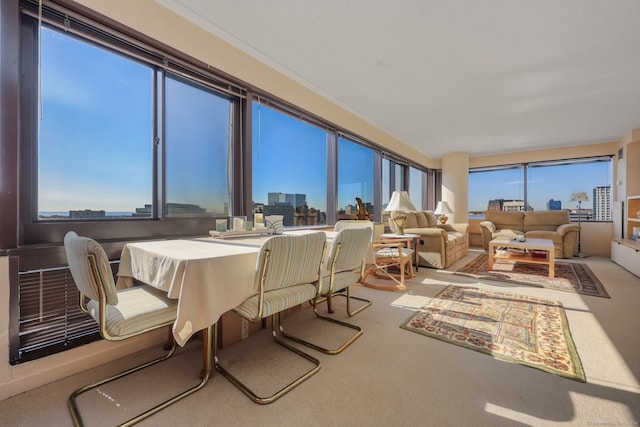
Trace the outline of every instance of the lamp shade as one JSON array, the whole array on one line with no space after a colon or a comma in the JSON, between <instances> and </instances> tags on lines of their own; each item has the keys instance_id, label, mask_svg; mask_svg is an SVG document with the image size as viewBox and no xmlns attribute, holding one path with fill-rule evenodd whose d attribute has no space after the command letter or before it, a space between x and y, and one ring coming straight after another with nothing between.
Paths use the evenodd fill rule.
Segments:
<instances>
[{"instance_id":1,"label":"lamp shade","mask_svg":"<svg viewBox=\"0 0 640 427\"><path fill-rule=\"evenodd\" d=\"M394 191L392 195L391 199L385 210L385 211L389 212L394 211L415 211L416 209L410 199L407 191Z\"/></svg>"},{"instance_id":2,"label":"lamp shade","mask_svg":"<svg viewBox=\"0 0 640 427\"><path fill-rule=\"evenodd\" d=\"M572 202L585 202L589 201L589 199L586 192L576 192L572 193L569 201Z\"/></svg>"},{"instance_id":3,"label":"lamp shade","mask_svg":"<svg viewBox=\"0 0 640 427\"><path fill-rule=\"evenodd\" d=\"M449 214L453 213L452 209L451 209L446 201L439 201L436 208L434 212L435 215Z\"/></svg>"}]
</instances>

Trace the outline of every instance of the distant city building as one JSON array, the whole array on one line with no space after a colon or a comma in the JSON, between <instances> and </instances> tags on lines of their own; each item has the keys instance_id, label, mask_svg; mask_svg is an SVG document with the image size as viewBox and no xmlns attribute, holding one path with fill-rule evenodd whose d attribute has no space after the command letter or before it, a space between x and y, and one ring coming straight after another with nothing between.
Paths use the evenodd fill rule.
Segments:
<instances>
[{"instance_id":1,"label":"distant city building","mask_svg":"<svg viewBox=\"0 0 640 427\"><path fill-rule=\"evenodd\" d=\"M562 202L559 200L550 199L547 203L546 208L548 210L562 210Z\"/></svg>"},{"instance_id":2,"label":"distant city building","mask_svg":"<svg viewBox=\"0 0 640 427\"><path fill-rule=\"evenodd\" d=\"M326 224L326 212L322 212L315 208L307 206L306 194L298 194L275 192L268 192L268 204L264 205L258 203L254 203L254 212L262 212L265 216L270 215L283 215L283 224L285 227L290 226L310 226L320 224Z\"/></svg>"},{"instance_id":3,"label":"distant city building","mask_svg":"<svg viewBox=\"0 0 640 427\"><path fill-rule=\"evenodd\" d=\"M510 212L525 211L525 205L523 200L514 200L496 199L492 199L494 200L489 200L488 204L487 211L505 211ZM529 204L526 210L535 210Z\"/></svg>"},{"instance_id":4,"label":"distant city building","mask_svg":"<svg viewBox=\"0 0 640 427\"><path fill-rule=\"evenodd\" d=\"M283 215L283 226L289 227L294 225L294 209L291 203L283 202L275 202L263 206L263 212L264 216L273 215ZM271 194L276 194L274 193L268 193Z\"/></svg>"},{"instance_id":5,"label":"distant city building","mask_svg":"<svg viewBox=\"0 0 640 427\"><path fill-rule=\"evenodd\" d=\"M69 210L69 217L73 219L88 219L101 218L105 218L106 212L103 210L93 211L95 210L84 209L86 210Z\"/></svg>"},{"instance_id":6,"label":"distant city building","mask_svg":"<svg viewBox=\"0 0 640 427\"><path fill-rule=\"evenodd\" d=\"M200 206L192 204L172 203L166 203L167 216L178 215L201 215L206 214L206 210Z\"/></svg>"},{"instance_id":7,"label":"distant city building","mask_svg":"<svg viewBox=\"0 0 640 427\"><path fill-rule=\"evenodd\" d=\"M142 208L136 208L135 210L136 212L131 216L136 217L150 217L152 214L152 205L150 204L144 204L146 205Z\"/></svg>"},{"instance_id":8,"label":"distant city building","mask_svg":"<svg viewBox=\"0 0 640 427\"><path fill-rule=\"evenodd\" d=\"M190 215L203 215L207 214L205 209L197 205L192 204L172 203L167 203L166 206L167 216ZM136 208L133 217L148 217L152 216L152 204L145 204L143 208Z\"/></svg>"},{"instance_id":9,"label":"distant city building","mask_svg":"<svg viewBox=\"0 0 640 427\"><path fill-rule=\"evenodd\" d=\"M593 220L598 221L611 221L612 217L611 206L611 186L600 186L593 189Z\"/></svg>"},{"instance_id":10,"label":"distant city building","mask_svg":"<svg viewBox=\"0 0 640 427\"><path fill-rule=\"evenodd\" d=\"M276 192L269 192L268 195L268 205L274 205L279 202L282 203L286 202L286 198L284 193Z\"/></svg>"}]
</instances>

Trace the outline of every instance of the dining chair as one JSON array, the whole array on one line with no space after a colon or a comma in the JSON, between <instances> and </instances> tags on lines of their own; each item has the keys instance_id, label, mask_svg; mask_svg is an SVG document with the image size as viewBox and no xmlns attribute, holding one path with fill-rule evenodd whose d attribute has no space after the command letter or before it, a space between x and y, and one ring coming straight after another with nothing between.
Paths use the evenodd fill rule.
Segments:
<instances>
[{"instance_id":1,"label":"dining chair","mask_svg":"<svg viewBox=\"0 0 640 427\"><path fill-rule=\"evenodd\" d=\"M312 363L313 367L270 396L260 396L241 381L224 366L220 357L218 346L217 328L214 337L213 359L215 368L232 383L256 403L263 404L272 403L319 371L321 365L318 359L285 342L279 334L279 327L281 323L281 313L290 308L314 300L318 296L322 265L326 244L326 235L323 231L297 235L277 235L269 238L262 245L259 251L254 282L255 294L233 309L236 314L252 322L257 322L267 317L271 317L271 335L275 342Z\"/></svg>"},{"instance_id":2,"label":"dining chair","mask_svg":"<svg viewBox=\"0 0 640 427\"><path fill-rule=\"evenodd\" d=\"M375 225L374 222L367 220L338 220L334 226L334 231L338 233L346 229L366 229L370 230L370 237L369 246L365 255L362 268L358 282L361 283L366 278L368 262L374 262L373 253L373 249ZM327 308L329 313L333 313L331 297L338 295L347 298L347 312L350 317L372 305L371 301L367 299L351 295L350 291L350 287L341 289L337 283L331 295L327 297ZM353 311L351 309L351 299L365 303Z\"/></svg>"},{"instance_id":3,"label":"dining chair","mask_svg":"<svg viewBox=\"0 0 640 427\"><path fill-rule=\"evenodd\" d=\"M414 249L408 247L411 241L409 238L405 239L400 238L384 239L380 236L384 231L384 226L381 224L375 224L370 221L348 220L343 220L337 222L334 228L336 231L343 228L366 227L372 228L373 232L372 240L373 256L373 263L368 265L360 282L363 286L381 290L406 290L405 279L413 276L413 267L412 263L413 259ZM374 277L382 279L390 280L395 283L391 285L385 285L371 282L366 279L370 277Z\"/></svg>"},{"instance_id":4,"label":"dining chair","mask_svg":"<svg viewBox=\"0 0 640 427\"><path fill-rule=\"evenodd\" d=\"M349 303L350 299L350 286L358 281L363 276L366 254L370 247L371 237L371 229L365 228L354 228L340 230L333 238L330 252L325 264L327 272L322 275L319 298L330 298L336 291L346 291L347 303L347 312L350 313ZM364 333L362 329L358 326L327 316L319 314L317 310L318 298L312 302L314 312L319 319L331 322L355 330L355 333L337 348L329 349L297 336L287 333L282 324L280 324L280 331L285 337L327 354L335 355L342 352ZM357 310L361 310L366 307L361 307Z\"/></svg>"},{"instance_id":5,"label":"dining chair","mask_svg":"<svg viewBox=\"0 0 640 427\"><path fill-rule=\"evenodd\" d=\"M121 341L161 328L170 328L176 319L177 300L167 298L166 293L147 285L142 285L120 290L116 290L113 274L106 254L102 246L91 238L80 236L71 231L64 236L64 246L68 264L74 281L80 293L79 301L81 310L90 315L98 323L101 337L109 341ZM82 426L83 422L76 403L76 398L83 393L100 386L165 360L175 353L176 341L172 339L170 347L165 355L107 378L102 379L75 390L68 399L68 406L75 426ZM211 371L211 360L205 362L200 383L125 422L125 426L134 424L156 413L202 388L209 379ZM203 339L203 345L208 346L211 342L213 328L208 328Z\"/></svg>"}]
</instances>

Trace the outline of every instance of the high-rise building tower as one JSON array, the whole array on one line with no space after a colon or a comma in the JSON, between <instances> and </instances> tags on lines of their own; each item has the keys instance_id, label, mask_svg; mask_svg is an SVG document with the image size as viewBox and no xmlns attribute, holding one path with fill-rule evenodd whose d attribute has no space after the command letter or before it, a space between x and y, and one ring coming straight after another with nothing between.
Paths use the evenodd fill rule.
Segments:
<instances>
[{"instance_id":1,"label":"high-rise building tower","mask_svg":"<svg viewBox=\"0 0 640 427\"><path fill-rule=\"evenodd\" d=\"M611 208L611 186L600 186L593 189L593 219L596 221L611 221L612 217Z\"/></svg>"},{"instance_id":2,"label":"high-rise building tower","mask_svg":"<svg viewBox=\"0 0 640 427\"><path fill-rule=\"evenodd\" d=\"M547 203L547 210L562 210L562 202L559 200L550 199Z\"/></svg>"}]
</instances>

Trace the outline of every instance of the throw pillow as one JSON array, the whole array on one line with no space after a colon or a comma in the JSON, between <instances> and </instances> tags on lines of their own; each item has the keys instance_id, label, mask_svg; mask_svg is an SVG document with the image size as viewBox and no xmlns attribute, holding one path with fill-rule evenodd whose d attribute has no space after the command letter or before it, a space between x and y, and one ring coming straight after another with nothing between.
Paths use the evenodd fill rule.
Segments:
<instances>
[{"instance_id":1,"label":"throw pillow","mask_svg":"<svg viewBox=\"0 0 640 427\"><path fill-rule=\"evenodd\" d=\"M284 229L283 226L283 215L269 215L264 217L265 225L267 229L273 229L273 234L283 234Z\"/></svg>"}]
</instances>

